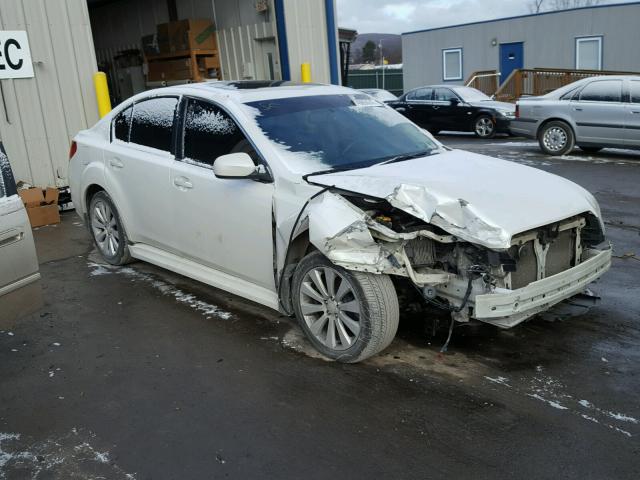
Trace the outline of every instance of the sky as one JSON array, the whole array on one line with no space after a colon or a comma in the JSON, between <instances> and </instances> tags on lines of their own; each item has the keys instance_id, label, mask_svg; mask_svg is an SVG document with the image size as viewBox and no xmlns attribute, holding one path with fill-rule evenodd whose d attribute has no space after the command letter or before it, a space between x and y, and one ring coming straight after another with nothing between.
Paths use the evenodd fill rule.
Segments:
<instances>
[{"instance_id":1,"label":"sky","mask_svg":"<svg viewBox=\"0 0 640 480\"><path fill-rule=\"evenodd\" d=\"M337 10L339 27L354 28L360 33L400 33L428 28L525 14L530 13L529 6L531 0L337 0ZM603 0L600 4L613 3L626 3L633 0Z\"/></svg>"}]
</instances>

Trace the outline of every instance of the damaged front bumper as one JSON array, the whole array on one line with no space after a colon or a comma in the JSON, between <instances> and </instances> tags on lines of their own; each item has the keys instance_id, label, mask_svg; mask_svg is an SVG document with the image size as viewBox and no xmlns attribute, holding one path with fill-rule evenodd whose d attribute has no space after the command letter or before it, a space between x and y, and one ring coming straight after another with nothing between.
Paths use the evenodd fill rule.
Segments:
<instances>
[{"instance_id":1,"label":"damaged front bumper","mask_svg":"<svg viewBox=\"0 0 640 480\"><path fill-rule=\"evenodd\" d=\"M497 289L494 292L475 296L473 318L504 328L510 328L564 300L583 291L588 284L596 280L611 267L611 248L602 251L593 249L585 250L583 262L574 267L552 276L533 282L526 286L515 290Z\"/></svg>"}]
</instances>

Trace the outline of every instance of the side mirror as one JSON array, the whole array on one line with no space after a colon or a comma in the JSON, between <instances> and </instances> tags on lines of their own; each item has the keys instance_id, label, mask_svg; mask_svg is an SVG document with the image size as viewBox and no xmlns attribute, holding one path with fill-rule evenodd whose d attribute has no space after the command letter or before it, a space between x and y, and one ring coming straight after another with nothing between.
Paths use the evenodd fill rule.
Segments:
<instances>
[{"instance_id":1,"label":"side mirror","mask_svg":"<svg viewBox=\"0 0 640 480\"><path fill-rule=\"evenodd\" d=\"M241 152L239 153L233 153L221 156L216 159L213 166L214 173L218 178L231 179L247 178L252 176L257 170L257 168L250 156L246 153Z\"/></svg>"},{"instance_id":2,"label":"side mirror","mask_svg":"<svg viewBox=\"0 0 640 480\"><path fill-rule=\"evenodd\" d=\"M451 98L450 101L451 106L456 106L460 104L460 100L457 98Z\"/></svg>"}]
</instances>

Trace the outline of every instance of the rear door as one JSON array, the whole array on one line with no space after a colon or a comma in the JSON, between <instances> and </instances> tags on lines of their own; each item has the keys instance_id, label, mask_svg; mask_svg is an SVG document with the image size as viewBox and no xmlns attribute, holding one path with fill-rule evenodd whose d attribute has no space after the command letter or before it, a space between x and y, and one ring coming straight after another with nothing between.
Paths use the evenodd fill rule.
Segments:
<instances>
[{"instance_id":1,"label":"rear door","mask_svg":"<svg viewBox=\"0 0 640 480\"><path fill-rule=\"evenodd\" d=\"M105 152L105 168L108 191L122 218L130 240L166 249L170 243L169 236L175 234L169 213L171 207L169 195L170 183L170 171L174 156L174 124L179 98L172 96L146 98L136 103L119 114L114 120L112 127L112 141L110 147Z\"/></svg>"},{"instance_id":2,"label":"rear door","mask_svg":"<svg viewBox=\"0 0 640 480\"><path fill-rule=\"evenodd\" d=\"M640 148L640 80L629 80L629 103L625 105L627 122L625 126L625 145L635 148Z\"/></svg>"},{"instance_id":3,"label":"rear door","mask_svg":"<svg viewBox=\"0 0 640 480\"><path fill-rule=\"evenodd\" d=\"M433 89L430 87L424 87L413 90L407 93L404 104L399 108L395 108L404 114L408 118L415 123L428 128L432 113L432 95Z\"/></svg>"},{"instance_id":4,"label":"rear door","mask_svg":"<svg viewBox=\"0 0 640 480\"><path fill-rule=\"evenodd\" d=\"M1 143L0 145L0 297L39 278L37 258L30 223L21 199L17 194L16 186L8 159ZM0 305L0 314L2 314L2 305Z\"/></svg>"},{"instance_id":5,"label":"rear door","mask_svg":"<svg viewBox=\"0 0 640 480\"><path fill-rule=\"evenodd\" d=\"M576 144L623 145L625 134L625 124L627 120L628 113L623 102L622 88L623 84L622 80L614 79L605 79L589 82L571 102L571 113L576 125Z\"/></svg>"}]
</instances>

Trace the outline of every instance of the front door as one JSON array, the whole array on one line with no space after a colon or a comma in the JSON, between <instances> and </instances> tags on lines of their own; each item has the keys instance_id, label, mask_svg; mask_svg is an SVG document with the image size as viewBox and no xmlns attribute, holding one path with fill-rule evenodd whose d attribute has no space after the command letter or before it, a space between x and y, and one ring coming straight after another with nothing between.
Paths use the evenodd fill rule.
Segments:
<instances>
[{"instance_id":1,"label":"front door","mask_svg":"<svg viewBox=\"0 0 640 480\"><path fill-rule=\"evenodd\" d=\"M615 144L620 145L624 144L625 130L625 124L630 116L625 108L629 104L623 103L622 90L622 80L612 79L591 81L580 92L578 98L574 97L570 103L572 115L576 125L576 143Z\"/></svg>"},{"instance_id":2,"label":"front door","mask_svg":"<svg viewBox=\"0 0 640 480\"><path fill-rule=\"evenodd\" d=\"M258 156L234 120L220 107L205 100L186 99L184 119L184 150L174 162L171 171L170 193L175 245L171 248L189 258L226 273L275 291L273 252L272 200L274 189L273 183L262 183L249 179L220 179L215 176L212 167L217 157L230 153L246 152L259 162Z\"/></svg>"},{"instance_id":3,"label":"front door","mask_svg":"<svg viewBox=\"0 0 640 480\"><path fill-rule=\"evenodd\" d=\"M514 42L512 43L508 43L500 44L500 71L501 75L500 78L501 84L505 82L514 69L521 69L524 67L523 50L523 42Z\"/></svg>"}]
</instances>

